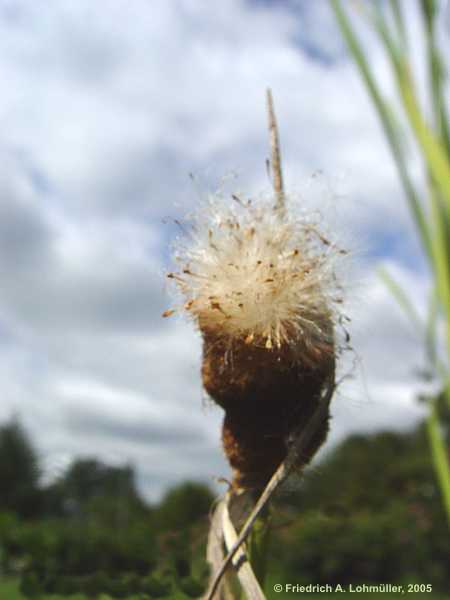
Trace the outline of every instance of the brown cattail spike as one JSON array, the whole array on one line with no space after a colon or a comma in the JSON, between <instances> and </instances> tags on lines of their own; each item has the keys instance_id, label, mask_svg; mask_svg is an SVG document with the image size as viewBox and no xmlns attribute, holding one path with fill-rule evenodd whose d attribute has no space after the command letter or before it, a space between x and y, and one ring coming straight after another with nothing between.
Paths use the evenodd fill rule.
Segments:
<instances>
[{"instance_id":1,"label":"brown cattail spike","mask_svg":"<svg viewBox=\"0 0 450 600\"><path fill-rule=\"evenodd\" d=\"M227 344L212 332L204 332L204 341L202 375L205 389L212 398L225 409L222 439L225 453L233 470L233 488L238 489L262 490L278 466L286 456L289 436L308 422L316 408L324 386L334 375L335 356L332 343L308 362L300 362L295 349L285 345L280 348L270 348L258 346L243 340L233 342L233 360L226 360ZM299 469L307 464L325 439L328 431L328 419L325 419L298 462Z\"/></svg>"},{"instance_id":2,"label":"brown cattail spike","mask_svg":"<svg viewBox=\"0 0 450 600\"><path fill-rule=\"evenodd\" d=\"M183 308L195 321L203 337L203 355L202 374L204 387L213 400L225 410L222 437L224 449L233 470L233 489L261 490L286 456L290 438L305 427L318 405L325 389L333 387L336 354L334 328L340 319L340 287L335 276L334 263L340 252L308 217L297 214L286 200L283 183L278 134L271 93L268 89L267 98L275 203L272 194L244 203L238 195L226 198L219 194L212 196L194 217L189 239L177 251L178 271L168 275L184 297ZM328 412L296 461L299 469L308 463L328 434Z\"/></svg>"}]
</instances>

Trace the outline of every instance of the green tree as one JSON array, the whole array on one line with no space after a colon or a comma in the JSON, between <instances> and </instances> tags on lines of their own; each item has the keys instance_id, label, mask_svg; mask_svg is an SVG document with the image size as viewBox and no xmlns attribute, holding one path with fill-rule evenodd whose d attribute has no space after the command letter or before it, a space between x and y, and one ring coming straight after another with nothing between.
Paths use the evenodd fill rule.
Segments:
<instances>
[{"instance_id":1,"label":"green tree","mask_svg":"<svg viewBox=\"0 0 450 600\"><path fill-rule=\"evenodd\" d=\"M64 475L56 482L47 488L46 495L48 509L51 514L55 515L85 518L89 517L110 526L126 526L134 514L141 517L146 508L136 489L134 469L130 466L119 467L106 465L100 461L92 458L76 459Z\"/></svg>"},{"instance_id":2,"label":"green tree","mask_svg":"<svg viewBox=\"0 0 450 600\"><path fill-rule=\"evenodd\" d=\"M209 513L213 498L212 494L207 486L197 483L186 482L173 488L166 493L161 502L158 512L158 518L162 528L169 530L177 530L189 527L198 520L206 518Z\"/></svg>"},{"instance_id":3,"label":"green tree","mask_svg":"<svg viewBox=\"0 0 450 600\"><path fill-rule=\"evenodd\" d=\"M448 547L447 531L442 525L445 515L439 496L439 489L431 468L431 458L427 450L426 424L422 423L414 431L402 433L382 432L370 435L352 435L343 442L304 478L298 493L278 497L273 543L270 549L270 561L286 580L293 578L302 583L314 581L323 583L368 582L432 582L436 589L448 589L449 582L447 565ZM276 527L289 523L289 527Z\"/></svg>"},{"instance_id":4,"label":"green tree","mask_svg":"<svg viewBox=\"0 0 450 600\"><path fill-rule=\"evenodd\" d=\"M24 518L36 516L40 512L41 496L39 488L39 478L40 474L37 455L25 430L16 419L0 426L0 507L4 510L14 511Z\"/></svg>"}]
</instances>

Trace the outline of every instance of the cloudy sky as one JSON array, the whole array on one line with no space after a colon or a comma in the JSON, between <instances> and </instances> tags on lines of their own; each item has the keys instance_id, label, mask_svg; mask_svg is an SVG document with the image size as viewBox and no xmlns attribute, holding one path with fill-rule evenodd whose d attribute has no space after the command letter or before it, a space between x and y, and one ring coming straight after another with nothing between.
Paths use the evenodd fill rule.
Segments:
<instances>
[{"instance_id":1,"label":"cloudy sky","mask_svg":"<svg viewBox=\"0 0 450 600\"><path fill-rule=\"evenodd\" d=\"M220 2L148 0L63 1L0 0L0 161L0 383L1 387L0 422L18 414L32 437L50 476L62 471L74 455L94 455L112 464L130 462L137 468L140 488L149 498L157 498L166 487L188 477L206 480L229 474L219 445L221 411L207 403L199 384L200 340L192 325L180 318L162 319L160 314L172 304L163 276L169 260L168 244L177 232L172 220L181 218L226 177L234 176L230 185L251 195L270 188L265 166L268 149L264 93L269 84L274 92L283 151L286 185L305 206L320 208L331 228L353 251L346 275L354 352L352 377L342 385L334 404L332 444L351 431L410 427L422 414L414 399L415 371L422 363L419 339L376 274L383 264L404 284L422 311L429 285L412 224L378 121L341 39L326 0L277 2L250 0ZM389 95L391 81L383 57L369 31L359 24L375 68ZM411 29L417 27L414 12L409 12Z\"/></svg>"}]
</instances>

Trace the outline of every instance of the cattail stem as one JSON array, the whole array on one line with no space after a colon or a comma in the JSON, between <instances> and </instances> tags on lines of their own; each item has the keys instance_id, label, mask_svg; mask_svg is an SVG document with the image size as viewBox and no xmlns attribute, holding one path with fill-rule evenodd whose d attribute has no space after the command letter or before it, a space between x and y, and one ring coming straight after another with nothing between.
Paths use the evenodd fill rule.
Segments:
<instances>
[{"instance_id":1,"label":"cattail stem","mask_svg":"<svg viewBox=\"0 0 450 600\"><path fill-rule=\"evenodd\" d=\"M235 554L232 562L237 570L237 575L248 600L266 600L264 593L250 563L248 556L241 544L241 546ZM232 520L229 511L229 504L232 496L229 492L225 499L222 514L222 521L225 543L227 550L231 549L234 545L238 537Z\"/></svg>"},{"instance_id":2,"label":"cattail stem","mask_svg":"<svg viewBox=\"0 0 450 600\"><path fill-rule=\"evenodd\" d=\"M223 528L223 519L222 517L225 501L223 497L216 506L211 516L210 527L208 537L206 557L211 569L212 577L219 570L223 560L224 533ZM221 600L234 600L234 595L229 584L229 580L226 575L221 581L216 590L216 597Z\"/></svg>"},{"instance_id":3,"label":"cattail stem","mask_svg":"<svg viewBox=\"0 0 450 600\"><path fill-rule=\"evenodd\" d=\"M299 472L310 461L327 436L329 420L329 403L333 391L337 348L334 329L340 314L340 291L333 268L336 248L305 219L286 209L278 133L271 91L267 89L267 102L274 194L243 203L236 196L237 204L232 206L221 196L211 198L204 210L195 217L189 242L176 257L181 270L169 274L185 298L184 308L196 322L203 336L202 378L204 389L225 412L222 433L223 448L234 473L227 499L231 524L240 534L210 585L207 596L209 600L215 595L222 577L234 556L259 518L260 534L267 532L269 523L262 511L277 488L295 467ZM261 584L266 536L256 533L248 545L254 564L250 565L248 558L242 572L257 580L251 568L260 569ZM230 546L224 527L231 526L222 520L223 535L211 534L208 555L215 571L222 542ZM244 493L249 494L250 503L244 507ZM233 504L239 506L238 515L232 513ZM255 498L264 490L254 509ZM241 528L242 523L250 512L250 517ZM216 518L211 527L219 527Z\"/></svg>"},{"instance_id":4,"label":"cattail stem","mask_svg":"<svg viewBox=\"0 0 450 600\"><path fill-rule=\"evenodd\" d=\"M205 600L212 600L219 584L228 567L231 563L235 554L248 537L252 530L254 523L280 485L284 482L298 462L298 458L302 455L327 416L330 402L335 390L334 372L330 379L316 410L305 427L302 427L296 434L293 442L285 459L280 465L270 480L241 530L238 537L225 558L215 576L211 581L210 587L205 597Z\"/></svg>"}]
</instances>

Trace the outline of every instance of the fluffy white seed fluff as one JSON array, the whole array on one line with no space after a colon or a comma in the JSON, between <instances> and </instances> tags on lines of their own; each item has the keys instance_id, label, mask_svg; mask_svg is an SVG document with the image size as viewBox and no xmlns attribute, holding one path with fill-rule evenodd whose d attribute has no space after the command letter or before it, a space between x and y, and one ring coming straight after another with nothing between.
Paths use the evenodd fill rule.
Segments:
<instances>
[{"instance_id":1,"label":"fluffy white seed fluff","mask_svg":"<svg viewBox=\"0 0 450 600\"><path fill-rule=\"evenodd\" d=\"M288 203L285 209L275 209L273 197L263 197L255 201L243 201L236 196L228 197L213 195L191 219L191 226L187 236L176 242L175 258L178 268L167 276L174 280L183 297L183 306L195 320L202 331L213 331L233 340L237 338L269 348L281 348L284 344L297 345L302 342L307 347L330 342L330 324L336 321L341 300L334 272L335 258L340 252L308 218L297 214ZM166 311L166 316L174 311Z\"/></svg>"}]
</instances>

